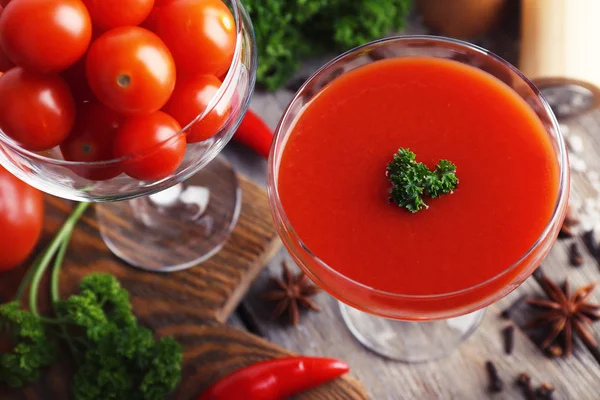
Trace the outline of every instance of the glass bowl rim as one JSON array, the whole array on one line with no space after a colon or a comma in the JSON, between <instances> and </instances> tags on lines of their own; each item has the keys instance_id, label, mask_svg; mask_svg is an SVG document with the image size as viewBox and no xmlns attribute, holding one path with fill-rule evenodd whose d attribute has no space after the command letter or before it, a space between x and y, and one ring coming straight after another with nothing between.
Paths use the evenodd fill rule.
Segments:
<instances>
[{"instance_id":1,"label":"glass bowl rim","mask_svg":"<svg viewBox=\"0 0 600 400\"><path fill-rule=\"evenodd\" d=\"M87 161L72 161L49 157L22 147L6 134L0 130L0 145L7 146L13 151L31 159L44 163L51 164L68 168L81 167L87 167L106 168L153 152L178 137L186 135L186 131L201 120L212 111L232 85L236 84L235 80L235 76L242 62L244 30L244 20L242 16L243 5L241 0L230 0L233 15L236 27L236 40L232 62L222 83L204 111L195 117L190 123L174 134L160 142L148 148L133 154L107 160L85 162Z\"/></svg>"},{"instance_id":2,"label":"glass bowl rim","mask_svg":"<svg viewBox=\"0 0 600 400\"><path fill-rule=\"evenodd\" d=\"M508 274L516 268L540 246L552 231L556 222L562 216L561 211L565 208L568 197L570 171L566 146L557 120L550 106L537 87L514 66L494 53L479 46L461 40L431 35L406 35L388 37L370 42L347 51L329 61L308 78L295 94L283 113L275 130L274 140L269 155L267 171L267 189L270 206L277 230L285 243L291 240L280 233L284 230L291 232L286 236L293 236L292 241L297 244L318 264L329 272L349 283L373 294L389 298L413 300L434 300L464 294L485 286ZM555 205L551 216L546 226L534 243L520 258L501 272L477 284L450 292L433 294L406 294L391 292L371 287L355 280L339 272L317 257L302 241L299 236L294 230L281 205L278 187L275 181L275 149L281 146L283 122L291 118L298 118L290 116L292 108L310 84L333 66L366 50L385 44L399 42L421 42L426 43L458 46L491 58L506 67L520 79L530 89L540 102L549 118L557 136L558 147L557 158L560 162L559 186ZM319 275L306 266L298 265L318 282L322 282ZM297 249L293 245L292 256L298 260L304 259L297 254ZM316 92L321 92L330 82ZM286 226L283 230L280 225Z\"/></svg>"}]
</instances>

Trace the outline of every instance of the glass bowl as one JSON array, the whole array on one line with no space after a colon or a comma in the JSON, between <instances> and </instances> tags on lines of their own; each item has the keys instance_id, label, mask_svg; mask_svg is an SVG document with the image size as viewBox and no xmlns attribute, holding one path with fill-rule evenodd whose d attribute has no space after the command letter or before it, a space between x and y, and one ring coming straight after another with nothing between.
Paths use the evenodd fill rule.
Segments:
<instances>
[{"instance_id":1,"label":"glass bowl","mask_svg":"<svg viewBox=\"0 0 600 400\"><path fill-rule=\"evenodd\" d=\"M557 121L550 108L536 87L513 66L485 49L460 41L430 36L408 36L385 39L364 45L341 55L317 71L299 90L286 110L277 128L268 166L268 192L271 209L276 226L285 246L302 270L322 288L341 301L342 316L352 333L366 346L387 357L407 361L425 361L445 355L472 333L483 315L483 308L496 301L516 288L536 269L547 254L556 239L566 212L569 189L569 170L567 154ZM488 280L456 292L432 295L409 295L386 292L369 287L342 274L321 260L304 244L287 217L279 197L278 184L279 167L286 144L295 122L307 104L333 81L351 70L384 59L409 56L434 57L454 60L483 70L503 81L524 99L536 113L542 122L553 145L560 170L559 192L556 197L554 212L545 229L531 248L504 271Z\"/></svg>"},{"instance_id":2,"label":"glass bowl","mask_svg":"<svg viewBox=\"0 0 600 400\"><path fill-rule=\"evenodd\" d=\"M116 255L135 266L155 271L171 271L193 266L213 254L224 244L235 224L240 208L240 192L235 174L228 163L217 156L232 137L247 110L254 88L257 64L256 45L251 21L240 0L223 0L231 11L236 25L236 43L232 63L219 89L204 112L174 136L148 150L122 158L99 162L75 162L64 160L58 147L42 152L33 152L22 148L0 130L0 164L20 179L45 192L66 199L85 202L99 202L96 208L100 230L106 243ZM216 134L205 141L187 144L185 156L177 170L163 179L152 181L140 181L123 174L107 180L93 180L85 178L107 175L127 163L151 157L161 148L181 139L194 126L200 123L214 109L229 109L229 114Z\"/></svg>"}]
</instances>

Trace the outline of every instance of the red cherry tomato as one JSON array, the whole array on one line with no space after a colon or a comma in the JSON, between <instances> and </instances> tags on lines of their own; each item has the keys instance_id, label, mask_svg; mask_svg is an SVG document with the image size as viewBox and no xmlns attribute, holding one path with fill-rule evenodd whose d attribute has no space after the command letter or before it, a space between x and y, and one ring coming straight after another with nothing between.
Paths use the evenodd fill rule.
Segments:
<instances>
[{"instance_id":1,"label":"red cherry tomato","mask_svg":"<svg viewBox=\"0 0 600 400\"><path fill-rule=\"evenodd\" d=\"M12 0L0 0L0 6L4 7Z\"/></svg>"},{"instance_id":2,"label":"red cherry tomato","mask_svg":"<svg viewBox=\"0 0 600 400\"><path fill-rule=\"evenodd\" d=\"M33 250L39 238L43 228L44 208L43 196L41 192L18 179L0 165L0 235L2 242L0 249L0 271L5 271L15 267L24 262Z\"/></svg>"},{"instance_id":3,"label":"red cherry tomato","mask_svg":"<svg viewBox=\"0 0 600 400\"><path fill-rule=\"evenodd\" d=\"M151 181L166 178L178 168L182 161L185 154L186 142L185 135L177 133L182 129L174 118L163 112L159 111L148 115L133 117L126 120L117 131L114 148L114 155L119 158L129 156L123 163L123 169L125 173L133 178L146 181Z\"/></svg>"},{"instance_id":4,"label":"red cherry tomato","mask_svg":"<svg viewBox=\"0 0 600 400\"><path fill-rule=\"evenodd\" d=\"M20 67L15 67L3 74L0 78L0 129L20 145L28 150L39 151L50 149L60 144L68 135L74 125L75 115L75 106L74 101L67 85L61 77L53 75L43 75L24 70Z\"/></svg>"},{"instance_id":5,"label":"red cherry tomato","mask_svg":"<svg viewBox=\"0 0 600 400\"><path fill-rule=\"evenodd\" d=\"M169 3L175 1L179 0L154 0L154 7L148 16L140 25L141 26L154 32L156 25L156 18L160 12L160 8Z\"/></svg>"},{"instance_id":6,"label":"red cherry tomato","mask_svg":"<svg viewBox=\"0 0 600 400\"><path fill-rule=\"evenodd\" d=\"M228 8L221 0L178 0L169 2L160 8L155 21L155 31L161 37L173 54L178 70L188 73L199 73L219 76L226 72L232 61L236 43L236 27L234 19Z\"/></svg>"},{"instance_id":7,"label":"red cherry tomato","mask_svg":"<svg viewBox=\"0 0 600 400\"><path fill-rule=\"evenodd\" d=\"M8 58L0 46L0 72L5 72L11 68L14 67L14 63Z\"/></svg>"},{"instance_id":8,"label":"red cherry tomato","mask_svg":"<svg viewBox=\"0 0 600 400\"><path fill-rule=\"evenodd\" d=\"M61 75L69 87L76 103L81 103L85 101L90 101L94 99L94 96L88 83L85 68L85 57L83 57L66 70L61 73Z\"/></svg>"},{"instance_id":9,"label":"red cherry tomato","mask_svg":"<svg viewBox=\"0 0 600 400\"><path fill-rule=\"evenodd\" d=\"M53 73L62 71L77 61L85 52L89 45L92 33L91 22L88 12L81 0L18 0L10 3L4 10L0 18L0 44L9 58L17 65L44 73Z\"/></svg>"},{"instance_id":10,"label":"red cherry tomato","mask_svg":"<svg viewBox=\"0 0 600 400\"><path fill-rule=\"evenodd\" d=\"M4 72L13 67L15 65L14 64L5 53L4 50L3 50L0 45L0 72ZM3 7L1 5L0 8L0 18L3 11Z\"/></svg>"},{"instance_id":11,"label":"red cherry tomato","mask_svg":"<svg viewBox=\"0 0 600 400\"><path fill-rule=\"evenodd\" d=\"M119 27L106 32L99 37L90 47L86 60L86 73L91 89L100 101L110 108L125 115L138 115L151 113L160 109L168 100L175 86L175 65L168 49L158 36L146 29L138 27Z\"/></svg>"},{"instance_id":12,"label":"red cherry tomato","mask_svg":"<svg viewBox=\"0 0 600 400\"><path fill-rule=\"evenodd\" d=\"M138 25L148 17L154 5L154 0L83 0L90 14L92 20L95 27L104 30L122 26L131 26Z\"/></svg>"},{"instance_id":13,"label":"red cherry tomato","mask_svg":"<svg viewBox=\"0 0 600 400\"><path fill-rule=\"evenodd\" d=\"M174 117L182 127L186 127L190 123L206 109L221 85L221 81L212 75L198 75L193 77L188 77L178 80L173 94L168 102L163 109L167 113ZM215 135L223 126L230 113L230 108L228 103L214 108L206 115L201 119L195 122L187 131L187 142L192 143L205 140Z\"/></svg>"},{"instance_id":14,"label":"red cherry tomato","mask_svg":"<svg viewBox=\"0 0 600 400\"><path fill-rule=\"evenodd\" d=\"M125 118L97 101L82 104L78 107L76 121L73 129L67 139L59 146L64 158L69 161L86 162L108 161L114 158L113 153L114 139L118 128ZM119 167L113 164L106 166L79 166L73 167L74 172L87 179L99 181L110 179L122 173Z\"/></svg>"}]
</instances>

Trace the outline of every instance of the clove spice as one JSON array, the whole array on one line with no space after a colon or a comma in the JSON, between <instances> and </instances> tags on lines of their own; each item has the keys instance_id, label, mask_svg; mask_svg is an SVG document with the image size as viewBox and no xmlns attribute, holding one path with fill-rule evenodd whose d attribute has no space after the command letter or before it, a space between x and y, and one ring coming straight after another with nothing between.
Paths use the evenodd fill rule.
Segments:
<instances>
[{"instance_id":1,"label":"clove spice","mask_svg":"<svg viewBox=\"0 0 600 400\"><path fill-rule=\"evenodd\" d=\"M486 361L486 368L488 373L489 381L489 391L493 393L498 393L502 391L504 387L504 383L501 379L495 366L491 361Z\"/></svg>"},{"instance_id":2,"label":"clove spice","mask_svg":"<svg viewBox=\"0 0 600 400\"><path fill-rule=\"evenodd\" d=\"M559 232L558 237L559 239L563 239L572 238L573 236L572 230L570 225L569 225L565 222L564 222Z\"/></svg>"},{"instance_id":3,"label":"clove spice","mask_svg":"<svg viewBox=\"0 0 600 400\"><path fill-rule=\"evenodd\" d=\"M518 375L516 383L521 389L524 395L526 400L537 400L537 396L531 384L531 378L529 374L525 372Z\"/></svg>"},{"instance_id":4,"label":"clove spice","mask_svg":"<svg viewBox=\"0 0 600 400\"><path fill-rule=\"evenodd\" d=\"M596 260L600 262L600 246L593 230L590 230L583 233L583 240L588 250Z\"/></svg>"},{"instance_id":5,"label":"clove spice","mask_svg":"<svg viewBox=\"0 0 600 400\"><path fill-rule=\"evenodd\" d=\"M575 267L579 267L579 266L583 265L584 261L583 255L582 254L577 243L575 242L570 245L569 252L569 260L571 265Z\"/></svg>"},{"instance_id":6,"label":"clove spice","mask_svg":"<svg viewBox=\"0 0 600 400\"><path fill-rule=\"evenodd\" d=\"M553 386L549 383L547 382L543 382L536 390L536 395L537 395L539 399L546 400L552 400L553 398L553 394L555 390Z\"/></svg>"},{"instance_id":7,"label":"clove spice","mask_svg":"<svg viewBox=\"0 0 600 400\"><path fill-rule=\"evenodd\" d=\"M527 295L521 295L512 303L508 305L505 309L501 311L500 316L502 318L507 320L510 319L512 314L516 309L525 300L526 296Z\"/></svg>"},{"instance_id":8,"label":"clove spice","mask_svg":"<svg viewBox=\"0 0 600 400\"><path fill-rule=\"evenodd\" d=\"M562 357L564 352L562 347L559 345L554 345L547 347L545 351L548 356L552 358L558 357Z\"/></svg>"},{"instance_id":9,"label":"clove spice","mask_svg":"<svg viewBox=\"0 0 600 400\"><path fill-rule=\"evenodd\" d=\"M504 345L504 349L506 354L508 355L512 354L514 347L514 331L515 329L513 325L508 325L503 329Z\"/></svg>"},{"instance_id":10,"label":"clove spice","mask_svg":"<svg viewBox=\"0 0 600 400\"><path fill-rule=\"evenodd\" d=\"M579 219L577 218L573 209L569 207L567 214L564 220L558 235L558 238L561 239L569 238L573 237L573 228L580 223Z\"/></svg>"}]
</instances>

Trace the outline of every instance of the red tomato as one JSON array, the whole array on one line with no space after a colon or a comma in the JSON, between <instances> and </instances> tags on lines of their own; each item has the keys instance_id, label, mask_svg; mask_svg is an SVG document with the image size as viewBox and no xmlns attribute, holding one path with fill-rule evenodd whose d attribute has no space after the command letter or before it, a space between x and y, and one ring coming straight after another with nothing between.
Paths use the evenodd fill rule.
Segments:
<instances>
[{"instance_id":1,"label":"red tomato","mask_svg":"<svg viewBox=\"0 0 600 400\"><path fill-rule=\"evenodd\" d=\"M13 67L15 65L14 64L5 53L4 50L3 50L0 45L0 72L4 72ZM1 5L0 8L0 18L3 11L3 7Z\"/></svg>"},{"instance_id":2,"label":"red tomato","mask_svg":"<svg viewBox=\"0 0 600 400\"><path fill-rule=\"evenodd\" d=\"M0 46L0 72L5 72L11 68L14 67L14 63L8 58Z\"/></svg>"},{"instance_id":3,"label":"red tomato","mask_svg":"<svg viewBox=\"0 0 600 400\"><path fill-rule=\"evenodd\" d=\"M136 179L147 181L159 180L167 177L177 169L181 163L185 154L186 140L184 135L177 133L182 129L175 119L162 111L158 111L148 115L133 117L126 120L117 131L114 148L114 156L120 157L130 156L123 163L123 169L126 174Z\"/></svg>"},{"instance_id":4,"label":"red tomato","mask_svg":"<svg viewBox=\"0 0 600 400\"><path fill-rule=\"evenodd\" d=\"M197 76L183 78L178 80L174 91L170 99L162 110L174 117L184 128L205 110L217 92L221 85L221 81L212 75L195 75ZM229 104L213 108L206 116L196 122L187 130L187 142L190 143L202 141L214 136L223 126L230 113L230 109Z\"/></svg>"},{"instance_id":5,"label":"red tomato","mask_svg":"<svg viewBox=\"0 0 600 400\"><path fill-rule=\"evenodd\" d=\"M43 75L24 70L20 67L15 67L3 74L0 78L0 129L24 148L35 151L48 150L58 145L66 138L73 127L75 118L75 106L74 101L67 85L62 78L54 75Z\"/></svg>"},{"instance_id":6,"label":"red tomato","mask_svg":"<svg viewBox=\"0 0 600 400\"><path fill-rule=\"evenodd\" d=\"M110 108L125 115L137 115L151 113L160 109L167 102L175 86L175 65L168 49L158 36L148 30L138 27L119 27L106 32L99 37L90 47L86 60L86 73L91 89L100 101Z\"/></svg>"},{"instance_id":7,"label":"red tomato","mask_svg":"<svg viewBox=\"0 0 600 400\"><path fill-rule=\"evenodd\" d=\"M60 148L64 158L69 161L88 162L107 161L113 159L113 153L114 139L118 128L125 118L97 101L82 104L78 107L76 121L72 131L65 141L61 144ZM122 173L116 165L110 165L105 167L95 166L81 166L73 167L74 172L87 179L99 181L110 179Z\"/></svg>"},{"instance_id":8,"label":"red tomato","mask_svg":"<svg viewBox=\"0 0 600 400\"><path fill-rule=\"evenodd\" d=\"M41 192L18 179L0 165L0 235L2 242L0 249L0 271L5 271L15 267L24 262L33 250L39 238L43 228L44 208L44 200Z\"/></svg>"},{"instance_id":9,"label":"red tomato","mask_svg":"<svg viewBox=\"0 0 600 400\"><path fill-rule=\"evenodd\" d=\"M160 11L161 7L169 3L175 1L179 0L154 0L154 7L146 19L139 25L154 32L156 25L156 19Z\"/></svg>"},{"instance_id":10,"label":"red tomato","mask_svg":"<svg viewBox=\"0 0 600 400\"><path fill-rule=\"evenodd\" d=\"M12 0L0 0L0 6L4 7Z\"/></svg>"},{"instance_id":11,"label":"red tomato","mask_svg":"<svg viewBox=\"0 0 600 400\"><path fill-rule=\"evenodd\" d=\"M10 59L20 66L45 73L54 73L64 70L77 61L85 52L89 45L92 33L91 22L88 12L81 0L18 0L10 3L4 10L0 19L0 44Z\"/></svg>"},{"instance_id":12,"label":"red tomato","mask_svg":"<svg viewBox=\"0 0 600 400\"><path fill-rule=\"evenodd\" d=\"M148 17L154 5L154 0L83 0L90 14L92 20L95 27L104 30L122 26L130 26L138 25Z\"/></svg>"},{"instance_id":13,"label":"red tomato","mask_svg":"<svg viewBox=\"0 0 600 400\"><path fill-rule=\"evenodd\" d=\"M90 101L94 99L94 96L88 83L85 68L85 57L83 57L66 70L61 73L61 75L71 90L74 99L77 103L81 103L85 101Z\"/></svg>"},{"instance_id":14,"label":"red tomato","mask_svg":"<svg viewBox=\"0 0 600 400\"><path fill-rule=\"evenodd\" d=\"M236 43L236 26L233 16L225 4L220 0L179 0L169 2L160 8L156 17L155 28L156 33L161 37L173 54L178 70L188 73L199 73L220 76L227 71L232 61Z\"/></svg>"}]
</instances>

